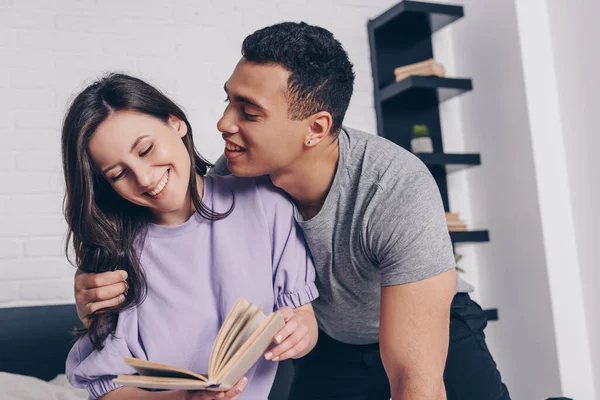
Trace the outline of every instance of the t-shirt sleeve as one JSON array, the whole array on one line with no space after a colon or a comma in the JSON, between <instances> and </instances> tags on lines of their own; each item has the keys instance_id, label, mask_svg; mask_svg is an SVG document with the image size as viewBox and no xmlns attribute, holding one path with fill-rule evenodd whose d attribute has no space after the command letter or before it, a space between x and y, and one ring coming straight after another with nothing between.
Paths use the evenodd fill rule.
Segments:
<instances>
[{"instance_id":1,"label":"t-shirt sleeve","mask_svg":"<svg viewBox=\"0 0 600 400\"><path fill-rule=\"evenodd\" d=\"M389 186L379 187L374 196L376 204L367 223L366 235L371 249L372 256L381 270L381 286L396 285L419 281L439 274L455 267L454 255L445 217L444 209L439 190L432 176L428 172L420 171L400 176Z\"/></svg>"},{"instance_id":2,"label":"t-shirt sleeve","mask_svg":"<svg viewBox=\"0 0 600 400\"><path fill-rule=\"evenodd\" d=\"M261 188L261 201L268 220L271 242L271 254L273 273L273 284L275 309L287 306L295 308L311 302L319 296L315 283L316 275L312 259L301 230L296 224L291 201L269 183Z\"/></svg>"},{"instance_id":3,"label":"t-shirt sleeve","mask_svg":"<svg viewBox=\"0 0 600 400\"><path fill-rule=\"evenodd\" d=\"M96 399L120 387L111 381L119 374L135 374L135 370L125 364L124 357L133 357L146 359L145 353L139 339L137 327L137 312L135 308L121 313L118 320L117 327L114 335L109 335L105 341L103 349L99 350L93 346L87 335L77 341L68 355L66 363L66 374L69 381L75 387L87 389L91 399Z\"/></svg>"},{"instance_id":4,"label":"t-shirt sleeve","mask_svg":"<svg viewBox=\"0 0 600 400\"><path fill-rule=\"evenodd\" d=\"M230 175L231 173L228 168L227 164L227 160L225 156L221 155L217 160L212 168L208 171L208 175L211 176L221 176Z\"/></svg>"}]
</instances>

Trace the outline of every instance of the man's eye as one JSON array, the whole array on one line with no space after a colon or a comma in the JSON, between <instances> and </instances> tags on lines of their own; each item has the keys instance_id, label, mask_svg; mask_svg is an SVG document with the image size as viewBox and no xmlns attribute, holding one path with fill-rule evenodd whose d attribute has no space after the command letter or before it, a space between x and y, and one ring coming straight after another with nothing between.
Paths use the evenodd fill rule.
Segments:
<instances>
[{"instance_id":1,"label":"man's eye","mask_svg":"<svg viewBox=\"0 0 600 400\"><path fill-rule=\"evenodd\" d=\"M242 111L242 113L245 119L251 120L255 120L259 117L257 116L259 115L249 114L244 111Z\"/></svg>"}]
</instances>

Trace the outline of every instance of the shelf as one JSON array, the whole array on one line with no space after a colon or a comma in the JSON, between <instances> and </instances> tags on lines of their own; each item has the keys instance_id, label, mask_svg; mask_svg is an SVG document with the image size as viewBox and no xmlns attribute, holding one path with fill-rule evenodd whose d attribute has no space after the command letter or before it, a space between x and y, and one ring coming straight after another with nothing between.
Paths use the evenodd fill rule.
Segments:
<instances>
[{"instance_id":1,"label":"shelf","mask_svg":"<svg viewBox=\"0 0 600 400\"><path fill-rule=\"evenodd\" d=\"M422 97L434 102L441 103L465 92L472 90L472 83L471 79L461 78L442 78L434 76L411 76L404 79L399 82L395 82L387 86L380 91L380 100L382 103L392 99L398 99L403 100L406 96L407 103L410 102L410 98L414 99L417 96Z\"/></svg>"},{"instance_id":2,"label":"shelf","mask_svg":"<svg viewBox=\"0 0 600 400\"><path fill-rule=\"evenodd\" d=\"M376 18L368 22L374 30L384 26L393 25L401 28L411 26L412 21L424 19L427 23L428 27L427 31L430 34L444 27L458 19L464 16L463 7L454 5L436 4L405 0L392 7Z\"/></svg>"},{"instance_id":3,"label":"shelf","mask_svg":"<svg viewBox=\"0 0 600 400\"><path fill-rule=\"evenodd\" d=\"M434 153L418 153L414 154L427 166L445 166L448 174L466 168L473 166L480 165L481 163L480 155L475 153L469 154Z\"/></svg>"},{"instance_id":4,"label":"shelf","mask_svg":"<svg viewBox=\"0 0 600 400\"><path fill-rule=\"evenodd\" d=\"M450 236L453 243L460 243L489 242L489 232L486 230L479 230L477 231L455 232L450 232Z\"/></svg>"},{"instance_id":5,"label":"shelf","mask_svg":"<svg viewBox=\"0 0 600 400\"><path fill-rule=\"evenodd\" d=\"M498 309L494 309L496 308L492 309L488 309L484 310L484 312L486 315L488 321L496 321L499 319L498 314Z\"/></svg>"}]
</instances>

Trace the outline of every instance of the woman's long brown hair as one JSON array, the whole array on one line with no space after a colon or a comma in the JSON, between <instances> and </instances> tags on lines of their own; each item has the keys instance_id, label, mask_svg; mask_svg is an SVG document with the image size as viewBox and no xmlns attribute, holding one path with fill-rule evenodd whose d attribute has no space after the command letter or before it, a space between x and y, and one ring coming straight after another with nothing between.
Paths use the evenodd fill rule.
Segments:
<instances>
[{"instance_id":1,"label":"woman's long brown hair","mask_svg":"<svg viewBox=\"0 0 600 400\"><path fill-rule=\"evenodd\" d=\"M134 111L155 117L166 123L170 116L175 116L186 123L188 133L182 138L191 159L189 190L194 207L199 214L210 220L222 219L232 211L233 205L225 214L216 213L203 204L198 193L196 174L204 175L212 165L201 156L194 147L191 126L183 110L156 88L137 78L122 74L109 74L86 88L74 99L65 117L62 129L62 158L66 190L63 206L68 228L66 248L67 257L73 263L69 256L69 245L73 246L75 258L74 264L80 271L96 273L121 269L128 273L128 289L124 303L117 306L99 310L89 315L90 327L77 330L78 337L88 334L94 346L100 349L108 335L115 332L119 312L143 303L147 290L147 283L139 258L140 247L143 242L150 215L147 208L129 202L116 193L108 182L94 167L88 153L88 143L98 126L113 113L119 111Z\"/></svg>"}]
</instances>

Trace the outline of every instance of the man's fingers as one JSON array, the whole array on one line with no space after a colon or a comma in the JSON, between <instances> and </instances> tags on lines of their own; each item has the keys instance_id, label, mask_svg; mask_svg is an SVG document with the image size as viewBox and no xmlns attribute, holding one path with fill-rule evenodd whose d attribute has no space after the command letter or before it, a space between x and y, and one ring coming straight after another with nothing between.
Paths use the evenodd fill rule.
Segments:
<instances>
[{"instance_id":1,"label":"man's fingers","mask_svg":"<svg viewBox=\"0 0 600 400\"><path fill-rule=\"evenodd\" d=\"M111 299L99 302L88 303L87 307L88 313L89 316L91 314L98 310L119 305L120 304L125 300L125 296L121 294L121 295Z\"/></svg>"},{"instance_id":2,"label":"man's fingers","mask_svg":"<svg viewBox=\"0 0 600 400\"><path fill-rule=\"evenodd\" d=\"M120 282L127 280L127 272L122 270L118 270L114 271L99 273L87 273L76 276L75 281L75 290L78 291L84 290L88 290L114 284Z\"/></svg>"},{"instance_id":3,"label":"man's fingers","mask_svg":"<svg viewBox=\"0 0 600 400\"><path fill-rule=\"evenodd\" d=\"M124 282L119 282L110 285L91 289L83 292L83 297L85 302L102 302L111 299L115 298L124 293L128 289L128 285Z\"/></svg>"}]
</instances>

